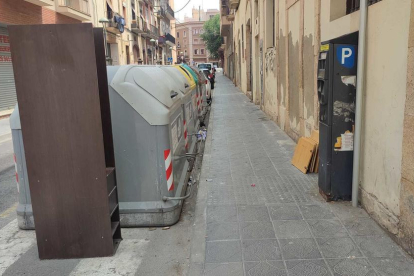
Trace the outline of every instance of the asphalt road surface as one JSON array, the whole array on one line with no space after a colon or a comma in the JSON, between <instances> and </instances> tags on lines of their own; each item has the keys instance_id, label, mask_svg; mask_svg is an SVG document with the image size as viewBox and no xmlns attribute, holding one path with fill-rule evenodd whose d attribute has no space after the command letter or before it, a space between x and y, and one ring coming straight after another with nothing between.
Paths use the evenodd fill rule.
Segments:
<instances>
[{"instance_id":1,"label":"asphalt road surface","mask_svg":"<svg viewBox=\"0 0 414 276\"><path fill-rule=\"evenodd\" d=\"M15 171L13 157L13 148L8 120L9 119L1 119L0 122L0 228L7 224L11 220L15 218L15 209L18 199L17 185L15 178Z\"/></svg>"}]
</instances>

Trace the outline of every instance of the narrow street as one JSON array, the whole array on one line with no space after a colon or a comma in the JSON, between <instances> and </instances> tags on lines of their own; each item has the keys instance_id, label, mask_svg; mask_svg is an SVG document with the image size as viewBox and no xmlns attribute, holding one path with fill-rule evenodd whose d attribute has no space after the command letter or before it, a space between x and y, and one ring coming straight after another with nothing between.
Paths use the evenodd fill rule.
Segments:
<instances>
[{"instance_id":1,"label":"narrow street","mask_svg":"<svg viewBox=\"0 0 414 276\"><path fill-rule=\"evenodd\" d=\"M304 175L289 163L296 145L289 137L225 77L218 73L204 153L198 192L185 202L180 221L169 229L153 228L122 228L123 239L115 257L86 259L39 261L34 231L18 230L13 207L17 200L13 168L8 167L1 172L0 253L0 275L28 275L33 276L56 275L211 275L218 276L247 275L287 275L308 276L315 275L356 276L391 275L408 276L413 275L414 263L368 215L364 210L352 208L349 203L338 202L328 203L323 201L317 190L317 175ZM12 155L9 142L2 142L2 158L9 159Z\"/></svg>"}]
</instances>

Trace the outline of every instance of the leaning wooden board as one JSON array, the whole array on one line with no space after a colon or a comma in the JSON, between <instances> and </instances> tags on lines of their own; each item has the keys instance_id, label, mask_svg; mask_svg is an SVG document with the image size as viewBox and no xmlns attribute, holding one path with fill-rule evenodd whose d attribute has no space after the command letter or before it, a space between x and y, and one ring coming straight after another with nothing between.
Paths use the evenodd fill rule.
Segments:
<instances>
[{"instance_id":1,"label":"leaning wooden board","mask_svg":"<svg viewBox=\"0 0 414 276\"><path fill-rule=\"evenodd\" d=\"M302 138L299 139L294 155L292 159L292 164L302 172L306 174L309 168L310 162L312 158L313 153L315 149L315 144L312 140L308 139L302 137Z\"/></svg>"},{"instance_id":2,"label":"leaning wooden board","mask_svg":"<svg viewBox=\"0 0 414 276\"><path fill-rule=\"evenodd\" d=\"M72 258L110 256L114 253L108 198L105 160L94 39L91 24L70 24L66 25L45 25L9 26L12 57L28 173L36 230L36 236L40 259Z\"/></svg>"}]
</instances>

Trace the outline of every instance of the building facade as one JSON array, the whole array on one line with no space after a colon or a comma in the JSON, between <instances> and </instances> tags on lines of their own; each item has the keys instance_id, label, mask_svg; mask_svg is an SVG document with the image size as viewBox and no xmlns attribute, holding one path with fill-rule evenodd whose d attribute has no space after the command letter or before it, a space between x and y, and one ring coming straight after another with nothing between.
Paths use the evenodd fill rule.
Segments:
<instances>
[{"instance_id":1,"label":"building facade","mask_svg":"<svg viewBox=\"0 0 414 276\"><path fill-rule=\"evenodd\" d=\"M71 1L69 6L66 1L40 0L33 0L29 1L19 0L0 0L0 110L13 109L17 101L12 63L10 49L7 26L13 24L61 24L80 23L83 21L89 21L92 19L91 14L91 8L90 3L86 0Z\"/></svg>"},{"instance_id":2,"label":"building facade","mask_svg":"<svg viewBox=\"0 0 414 276\"><path fill-rule=\"evenodd\" d=\"M11 24L50 24L91 23L96 27L104 27L106 32L107 65L142 64L174 64L175 38L172 34L171 22L174 21L174 12L169 3L174 0L71 0L0 0L0 110L13 109L17 102L8 36L7 26ZM109 23L104 23L104 19L108 19Z\"/></svg>"},{"instance_id":3,"label":"building facade","mask_svg":"<svg viewBox=\"0 0 414 276\"><path fill-rule=\"evenodd\" d=\"M222 47L224 58L224 73L282 128L289 136L296 140L302 136L309 136L313 130L319 127L319 109L317 76L318 60L321 43L336 38L359 31L359 1L335 0L221 0L221 32L227 41ZM369 0L367 30L367 46L364 77L367 83L363 89L363 111L362 144L360 164L360 202L373 218L393 235L409 252L414 253L414 138L414 97L413 88L414 4L412 0Z\"/></svg>"},{"instance_id":4,"label":"building facade","mask_svg":"<svg viewBox=\"0 0 414 276\"><path fill-rule=\"evenodd\" d=\"M200 35L204 32L203 28L205 21L209 19L220 12L217 10L210 10L205 11L197 9L193 9L193 16L190 18L186 17L184 23L180 23L176 25L176 32L177 62L185 62L194 65L208 62L215 63L219 62L215 59L211 59L206 46ZM199 20L199 18L205 19L205 20Z\"/></svg>"}]
</instances>

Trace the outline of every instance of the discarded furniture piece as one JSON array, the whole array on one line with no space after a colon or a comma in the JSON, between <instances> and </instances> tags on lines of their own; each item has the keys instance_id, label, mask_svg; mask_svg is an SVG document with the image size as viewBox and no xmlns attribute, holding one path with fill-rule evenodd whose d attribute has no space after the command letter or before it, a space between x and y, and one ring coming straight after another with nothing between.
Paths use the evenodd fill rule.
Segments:
<instances>
[{"instance_id":1,"label":"discarded furniture piece","mask_svg":"<svg viewBox=\"0 0 414 276\"><path fill-rule=\"evenodd\" d=\"M106 74L105 57L102 30L94 32L91 24L69 24L67 25L47 25L9 26L11 48L16 85L25 158L36 231L37 242L40 259L54 259L110 256L114 254L121 238L114 152L113 151L109 101Z\"/></svg>"}]
</instances>

